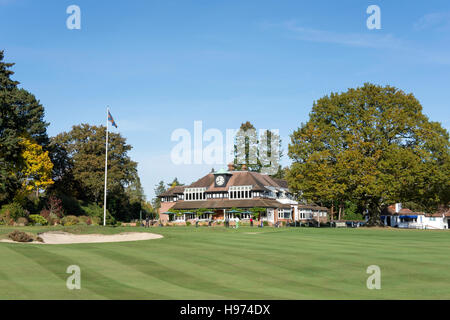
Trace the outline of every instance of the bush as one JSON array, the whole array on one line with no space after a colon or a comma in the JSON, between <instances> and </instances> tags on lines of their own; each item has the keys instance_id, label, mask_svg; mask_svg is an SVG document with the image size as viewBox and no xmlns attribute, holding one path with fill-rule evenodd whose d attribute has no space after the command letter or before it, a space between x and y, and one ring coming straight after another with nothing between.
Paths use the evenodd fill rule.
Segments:
<instances>
[{"instance_id":1,"label":"bush","mask_svg":"<svg viewBox=\"0 0 450 320\"><path fill-rule=\"evenodd\" d=\"M91 224L94 225L99 225L101 223L101 219L98 217L89 217L91 221Z\"/></svg>"},{"instance_id":2,"label":"bush","mask_svg":"<svg viewBox=\"0 0 450 320\"><path fill-rule=\"evenodd\" d=\"M82 207L82 208L86 215L92 218L95 217L97 218L96 223L97 224L103 223L103 219L104 213L103 208L102 208L96 204L90 203L90 204L83 206ZM116 222L114 218L109 212L107 209L106 214L106 223L109 225L115 225ZM94 225L94 221L92 221L93 223Z\"/></svg>"},{"instance_id":3,"label":"bush","mask_svg":"<svg viewBox=\"0 0 450 320\"><path fill-rule=\"evenodd\" d=\"M0 215L4 216L15 221L20 218L25 218L28 216L28 212L18 203L14 202L3 206L2 207L0 211Z\"/></svg>"},{"instance_id":4,"label":"bush","mask_svg":"<svg viewBox=\"0 0 450 320\"><path fill-rule=\"evenodd\" d=\"M27 218L21 217L17 219L16 224L18 226L27 226L29 222Z\"/></svg>"},{"instance_id":5,"label":"bush","mask_svg":"<svg viewBox=\"0 0 450 320\"><path fill-rule=\"evenodd\" d=\"M263 221L263 226L268 227L266 226L270 226L269 225L268 221Z\"/></svg>"},{"instance_id":6,"label":"bush","mask_svg":"<svg viewBox=\"0 0 450 320\"><path fill-rule=\"evenodd\" d=\"M36 215L31 215L29 216L30 222L34 225L45 225L47 224L47 220L43 217L35 214Z\"/></svg>"},{"instance_id":7,"label":"bush","mask_svg":"<svg viewBox=\"0 0 450 320\"><path fill-rule=\"evenodd\" d=\"M52 225L59 224L61 221L60 217L55 213L51 212L50 210L44 209L43 209L40 214L41 216L45 218L49 225Z\"/></svg>"},{"instance_id":8,"label":"bush","mask_svg":"<svg viewBox=\"0 0 450 320\"><path fill-rule=\"evenodd\" d=\"M79 221L77 217L76 216L68 215L69 216L65 216L61 221L63 226L72 226L78 224Z\"/></svg>"},{"instance_id":9,"label":"bush","mask_svg":"<svg viewBox=\"0 0 450 320\"><path fill-rule=\"evenodd\" d=\"M186 226L190 226L191 224L190 220L189 222L188 220L186 223Z\"/></svg>"},{"instance_id":10,"label":"bush","mask_svg":"<svg viewBox=\"0 0 450 320\"><path fill-rule=\"evenodd\" d=\"M64 210L62 203L62 200L56 197L57 196L52 196L48 199L47 204L47 208L50 212L54 214L59 218L63 217L65 213Z\"/></svg>"},{"instance_id":11,"label":"bush","mask_svg":"<svg viewBox=\"0 0 450 320\"><path fill-rule=\"evenodd\" d=\"M16 230L12 232L7 236L12 240L18 242L29 242L33 241L33 237L26 233L21 231Z\"/></svg>"},{"instance_id":12,"label":"bush","mask_svg":"<svg viewBox=\"0 0 450 320\"><path fill-rule=\"evenodd\" d=\"M14 224L14 220L10 218L9 213L9 212L4 214L0 214L0 225L12 225Z\"/></svg>"},{"instance_id":13,"label":"bush","mask_svg":"<svg viewBox=\"0 0 450 320\"><path fill-rule=\"evenodd\" d=\"M79 224L88 225L92 224L91 218L87 216L79 216L78 218L78 222Z\"/></svg>"}]
</instances>

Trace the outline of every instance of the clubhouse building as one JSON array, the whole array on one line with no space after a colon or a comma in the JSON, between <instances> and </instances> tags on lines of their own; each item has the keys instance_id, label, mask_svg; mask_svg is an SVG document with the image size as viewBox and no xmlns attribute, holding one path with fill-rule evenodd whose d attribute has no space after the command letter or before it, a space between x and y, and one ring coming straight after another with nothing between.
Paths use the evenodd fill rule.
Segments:
<instances>
[{"instance_id":1,"label":"clubhouse building","mask_svg":"<svg viewBox=\"0 0 450 320\"><path fill-rule=\"evenodd\" d=\"M241 220L251 220L253 208L258 208L260 212L259 219L266 221L271 225L277 223L299 221L305 222L313 220L324 222L328 220L328 208L312 205L303 205L294 200L293 196L289 191L286 180L273 178L268 175L255 172L247 171L245 167L240 171L235 171L233 164L229 164L228 169L210 173L188 186L177 186L170 189L158 196L161 200L161 206L159 210L161 223L173 222L183 224L189 221L219 221L240 219Z\"/></svg>"},{"instance_id":2,"label":"clubhouse building","mask_svg":"<svg viewBox=\"0 0 450 320\"><path fill-rule=\"evenodd\" d=\"M382 211L381 217L381 221L387 226L411 229L450 229L450 210L446 210L432 214L428 214L423 212L415 212L407 208L402 208L401 202L386 208Z\"/></svg>"}]
</instances>

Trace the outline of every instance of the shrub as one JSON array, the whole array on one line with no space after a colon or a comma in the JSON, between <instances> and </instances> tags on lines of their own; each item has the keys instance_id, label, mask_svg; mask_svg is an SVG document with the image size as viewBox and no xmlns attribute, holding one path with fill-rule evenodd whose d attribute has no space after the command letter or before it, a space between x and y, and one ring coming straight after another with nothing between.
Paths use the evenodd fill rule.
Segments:
<instances>
[{"instance_id":1,"label":"shrub","mask_svg":"<svg viewBox=\"0 0 450 320\"><path fill-rule=\"evenodd\" d=\"M47 224L47 220L43 217L40 215L38 215L34 214L36 215L31 215L29 216L30 222L34 225L45 225Z\"/></svg>"},{"instance_id":2,"label":"shrub","mask_svg":"<svg viewBox=\"0 0 450 320\"><path fill-rule=\"evenodd\" d=\"M17 221L17 219L22 217L26 218L28 216L28 212L18 203L14 202L3 206L2 207L0 211L0 215L7 217L12 220Z\"/></svg>"},{"instance_id":3,"label":"shrub","mask_svg":"<svg viewBox=\"0 0 450 320\"><path fill-rule=\"evenodd\" d=\"M57 214L50 211L51 210L43 209L40 214L41 216L45 218L49 225L52 225L59 224L61 220L60 221L60 217Z\"/></svg>"},{"instance_id":4,"label":"shrub","mask_svg":"<svg viewBox=\"0 0 450 320\"><path fill-rule=\"evenodd\" d=\"M62 203L62 200L56 197L57 196L52 196L48 199L47 204L47 208L50 212L54 214L59 218L63 217L64 215L64 211Z\"/></svg>"},{"instance_id":5,"label":"shrub","mask_svg":"<svg viewBox=\"0 0 450 320\"><path fill-rule=\"evenodd\" d=\"M96 216L92 217L89 217L92 225L99 225L101 221L102 220L98 217L94 217Z\"/></svg>"},{"instance_id":6,"label":"shrub","mask_svg":"<svg viewBox=\"0 0 450 320\"><path fill-rule=\"evenodd\" d=\"M188 220L186 223L186 226L190 226L191 224L190 220L189 222Z\"/></svg>"},{"instance_id":7,"label":"shrub","mask_svg":"<svg viewBox=\"0 0 450 320\"><path fill-rule=\"evenodd\" d=\"M0 225L12 225L14 224L14 220L10 218L9 213L10 212L7 212L3 214L0 214Z\"/></svg>"},{"instance_id":8,"label":"shrub","mask_svg":"<svg viewBox=\"0 0 450 320\"><path fill-rule=\"evenodd\" d=\"M72 226L78 224L79 221L77 217L72 215L67 215L69 216L65 216L61 221L63 226Z\"/></svg>"},{"instance_id":9,"label":"shrub","mask_svg":"<svg viewBox=\"0 0 450 320\"><path fill-rule=\"evenodd\" d=\"M78 223L81 224L85 225L89 225L93 222L91 222L91 218L87 216L79 216L78 219Z\"/></svg>"},{"instance_id":10,"label":"shrub","mask_svg":"<svg viewBox=\"0 0 450 320\"><path fill-rule=\"evenodd\" d=\"M21 217L17 219L16 224L18 226L27 226L29 222L27 218Z\"/></svg>"},{"instance_id":11,"label":"shrub","mask_svg":"<svg viewBox=\"0 0 450 320\"><path fill-rule=\"evenodd\" d=\"M96 224L99 224L103 222L104 213L103 208L102 208L96 204L90 203L90 204L83 206L82 207L82 208L86 215L92 218L94 217L98 218ZM109 225L115 225L115 221L114 217L110 214L108 210L106 212L106 223ZM94 220L93 223L94 225Z\"/></svg>"},{"instance_id":12,"label":"shrub","mask_svg":"<svg viewBox=\"0 0 450 320\"><path fill-rule=\"evenodd\" d=\"M18 242L30 242L34 239L30 235L26 233L21 231L16 230L12 232L7 236L12 240Z\"/></svg>"},{"instance_id":13,"label":"shrub","mask_svg":"<svg viewBox=\"0 0 450 320\"><path fill-rule=\"evenodd\" d=\"M263 226L267 226L265 227L269 226L269 225L268 221L263 221Z\"/></svg>"}]
</instances>

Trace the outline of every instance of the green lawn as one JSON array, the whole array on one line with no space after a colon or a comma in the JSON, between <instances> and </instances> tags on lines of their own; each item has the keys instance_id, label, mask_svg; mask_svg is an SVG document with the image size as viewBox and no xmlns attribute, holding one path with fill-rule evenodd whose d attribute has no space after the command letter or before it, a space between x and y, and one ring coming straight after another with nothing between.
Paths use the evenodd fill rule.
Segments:
<instances>
[{"instance_id":1,"label":"green lawn","mask_svg":"<svg viewBox=\"0 0 450 320\"><path fill-rule=\"evenodd\" d=\"M246 227L237 230L220 227L213 229L205 227L150 228L150 232L164 234L164 239L121 243L57 245L20 244L0 243L0 299L450 299L450 231L440 231L359 229L272 228L266 227L262 229ZM66 287L66 268L73 264L81 266L81 290L70 291ZM366 285L368 265L378 265L381 269L382 290L367 290ZM72 227L68 230L80 233L113 233L127 231L147 231L143 228ZM30 232L41 232L49 227L22 228L0 227L0 237L5 237L12 229L21 229Z\"/></svg>"}]
</instances>

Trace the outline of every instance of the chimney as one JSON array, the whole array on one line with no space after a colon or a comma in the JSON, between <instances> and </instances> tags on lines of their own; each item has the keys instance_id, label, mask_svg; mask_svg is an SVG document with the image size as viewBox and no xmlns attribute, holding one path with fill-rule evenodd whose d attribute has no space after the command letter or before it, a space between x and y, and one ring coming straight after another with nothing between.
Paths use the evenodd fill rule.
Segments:
<instances>
[{"instance_id":1,"label":"chimney","mask_svg":"<svg viewBox=\"0 0 450 320\"><path fill-rule=\"evenodd\" d=\"M229 163L228 166L228 171L232 172L233 171L235 170L234 164L233 163Z\"/></svg>"},{"instance_id":2,"label":"chimney","mask_svg":"<svg viewBox=\"0 0 450 320\"><path fill-rule=\"evenodd\" d=\"M400 203L396 203L395 206L395 213L399 213L400 212L402 208L402 204Z\"/></svg>"}]
</instances>

